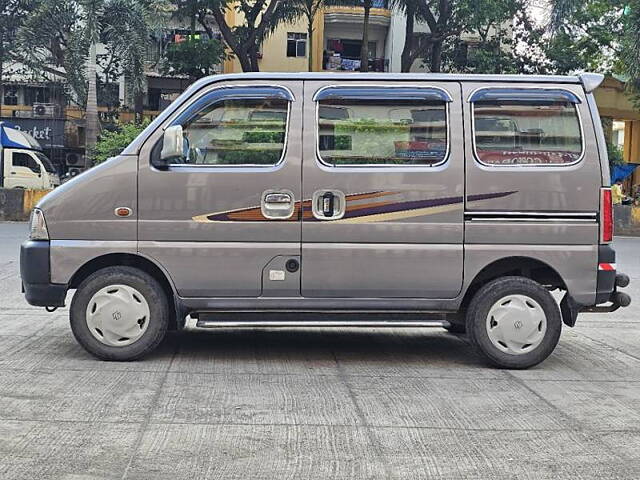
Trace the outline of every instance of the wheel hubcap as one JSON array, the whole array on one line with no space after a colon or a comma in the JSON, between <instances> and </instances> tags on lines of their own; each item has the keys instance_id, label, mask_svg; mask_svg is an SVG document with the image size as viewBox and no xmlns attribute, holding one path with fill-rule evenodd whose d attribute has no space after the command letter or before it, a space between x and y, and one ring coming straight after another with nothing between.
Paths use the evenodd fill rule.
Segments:
<instances>
[{"instance_id":1,"label":"wheel hubcap","mask_svg":"<svg viewBox=\"0 0 640 480\"><path fill-rule=\"evenodd\" d=\"M495 347L506 353L517 355L525 354L537 348L544 338L547 327L547 320L544 311L538 302L527 296L518 294L504 297L493 305L489 311L486 321L486 327L489 338Z\"/></svg>"},{"instance_id":2,"label":"wheel hubcap","mask_svg":"<svg viewBox=\"0 0 640 480\"><path fill-rule=\"evenodd\" d=\"M125 346L134 343L144 334L148 327L150 314L148 303L142 294L133 287L126 285L112 285L103 288L94 294L87 306L86 315L87 326L94 337L102 343L111 346Z\"/></svg>"}]
</instances>

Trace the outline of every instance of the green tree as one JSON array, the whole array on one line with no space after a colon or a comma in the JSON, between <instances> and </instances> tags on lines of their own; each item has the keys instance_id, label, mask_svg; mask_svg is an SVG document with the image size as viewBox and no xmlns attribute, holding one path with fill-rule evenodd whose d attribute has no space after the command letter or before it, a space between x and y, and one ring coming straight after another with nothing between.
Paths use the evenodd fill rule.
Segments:
<instances>
[{"instance_id":1,"label":"green tree","mask_svg":"<svg viewBox=\"0 0 640 480\"><path fill-rule=\"evenodd\" d=\"M459 3L457 15L460 19L460 34L450 37L445 44L443 55L444 69L450 71L494 74L543 72L544 68L540 57L543 28L535 26L527 14L526 0L466 0Z\"/></svg>"},{"instance_id":2,"label":"green tree","mask_svg":"<svg viewBox=\"0 0 640 480\"><path fill-rule=\"evenodd\" d=\"M25 64L35 75L56 77L64 80L72 91L71 100L86 108L86 147L90 152L95 144L99 128L97 109L96 66L97 62L96 47L99 42L106 48L106 56L115 59L127 81L130 95L136 99L140 99L145 87L144 58L151 31L167 13L168 4L161 0L34 0L30 14L20 29L18 34L21 44L20 54L14 54L13 59Z\"/></svg>"},{"instance_id":3,"label":"green tree","mask_svg":"<svg viewBox=\"0 0 640 480\"><path fill-rule=\"evenodd\" d=\"M109 158L120 154L142 131L150 123L147 119L140 123L116 123L111 130L102 130L94 149L90 152L89 157L94 165L104 162Z\"/></svg>"},{"instance_id":4,"label":"green tree","mask_svg":"<svg viewBox=\"0 0 640 480\"><path fill-rule=\"evenodd\" d=\"M401 70L407 73L417 59L421 58L431 72L454 71L485 73L511 73L539 70L535 56L531 54L531 49L517 53L516 44L528 42L538 45L541 31L533 25L528 16L525 0L392 0L392 4L406 16L405 41L401 57ZM427 32L416 33L414 29L417 22L425 22L429 28Z\"/></svg>"},{"instance_id":5,"label":"green tree","mask_svg":"<svg viewBox=\"0 0 640 480\"><path fill-rule=\"evenodd\" d=\"M6 60L16 54L15 50L18 46L16 39L16 33L25 20L29 10L30 2L26 0L0 0L0 86L2 86L4 78L4 68ZM0 112L3 104L3 92L0 92Z\"/></svg>"},{"instance_id":6,"label":"green tree","mask_svg":"<svg viewBox=\"0 0 640 480\"><path fill-rule=\"evenodd\" d=\"M258 62L260 46L267 37L277 28L280 23L294 20L299 15L293 3L285 0L253 0L238 2L234 0L209 0L201 2L206 8L201 14L199 21L203 25L207 23L207 14L213 16L227 46L237 58L243 71L260 71ZM235 10L236 16L243 19L243 23L236 25L228 25L225 13L231 9Z\"/></svg>"},{"instance_id":7,"label":"green tree","mask_svg":"<svg viewBox=\"0 0 640 480\"><path fill-rule=\"evenodd\" d=\"M550 34L547 41L545 52L551 70L558 73L569 73L581 70L588 70L606 73L632 71L633 65L623 57L623 47L634 44L632 15L625 15L625 7L629 2L617 0L586 0L578 3L574 0L553 0L549 29Z\"/></svg>"},{"instance_id":8,"label":"green tree","mask_svg":"<svg viewBox=\"0 0 640 480\"><path fill-rule=\"evenodd\" d=\"M250 0L246 1L226 0L178 0L173 2L177 5L176 15L181 18L190 18L193 33L197 22L207 33L210 38L214 38L214 31L219 29L226 45L238 60L243 71L260 71L258 62L260 46L267 36L273 32L281 22L290 21L298 17L299 13L293 2L284 0ZM226 16L229 11L234 11L236 17L244 20L239 24L228 24Z\"/></svg>"},{"instance_id":9,"label":"green tree","mask_svg":"<svg viewBox=\"0 0 640 480\"><path fill-rule=\"evenodd\" d=\"M597 71L607 74L618 74L625 78L628 92L633 103L640 109L640 0L586 0L582 2L575 0L553 0L551 20L549 24L550 38L546 54L555 72L562 73L584 70Z\"/></svg>"},{"instance_id":10,"label":"green tree","mask_svg":"<svg viewBox=\"0 0 640 480\"><path fill-rule=\"evenodd\" d=\"M163 66L163 72L171 74L184 75L188 76L192 81L215 73L216 69L223 61L225 57L225 50L224 45L220 40L203 38L201 39L188 39L183 42L170 44L167 48L165 55L166 60Z\"/></svg>"}]
</instances>

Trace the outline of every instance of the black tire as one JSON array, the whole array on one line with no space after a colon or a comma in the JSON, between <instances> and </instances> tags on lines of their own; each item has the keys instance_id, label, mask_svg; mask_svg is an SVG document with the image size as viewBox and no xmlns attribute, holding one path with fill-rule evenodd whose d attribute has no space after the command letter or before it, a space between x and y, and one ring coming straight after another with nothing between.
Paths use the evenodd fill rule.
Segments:
<instances>
[{"instance_id":1,"label":"black tire","mask_svg":"<svg viewBox=\"0 0 640 480\"><path fill-rule=\"evenodd\" d=\"M483 286L473 297L468 308L466 318L466 328L470 341L480 355L493 365L500 368L517 369L524 369L535 365L546 359L554 350L559 340L562 327L562 321L558 305L548 290L538 283L525 277L511 276L494 280ZM536 301L542 309L546 317L547 326L542 340L539 345L529 352L518 354L507 353L496 347L490 339L487 329L487 317L493 305L501 299L509 295L525 295Z\"/></svg>"},{"instance_id":2,"label":"black tire","mask_svg":"<svg viewBox=\"0 0 640 480\"><path fill-rule=\"evenodd\" d=\"M169 325L169 304L165 293L158 281L148 274L136 268L124 266L115 266L98 270L86 278L78 287L73 298L70 309L70 322L72 331L76 339L84 349L99 359L111 361L126 361L138 359L150 353L161 343L165 336ZM150 313L146 330L142 336L132 344L124 346L111 346L103 343L93 336L87 324L86 313L89 302L95 293L111 285L127 285L134 288L144 296L149 308Z\"/></svg>"}]
</instances>

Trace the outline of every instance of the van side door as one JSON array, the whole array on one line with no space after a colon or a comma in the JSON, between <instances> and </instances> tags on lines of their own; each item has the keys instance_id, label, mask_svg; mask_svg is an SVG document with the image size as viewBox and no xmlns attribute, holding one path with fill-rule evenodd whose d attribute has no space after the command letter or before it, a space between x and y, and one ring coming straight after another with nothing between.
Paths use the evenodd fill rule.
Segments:
<instances>
[{"instance_id":1,"label":"van side door","mask_svg":"<svg viewBox=\"0 0 640 480\"><path fill-rule=\"evenodd\" d=\"M463 218L464 170L460 84L455 82L306 81L305 86L305 112L303 181L304 211L302 227L302 293L304 297L399 298L451 299L461 291L463 264Z\"/></svg>"},{"instance_id":2,"label":"van side door","mask_svg":"<svg viewBox=\"0 0 640 480\"><path fill-rule=\"evenodd\" d=\"M159 158L162 147L162 128L155 132L142 146L139 165L139 205L138 250L166 269L181 297L256 297L262 295L299 296L299 269L293 273L286 270L286 261L300 258L301 142L302 82L268 82L214 84L199 92L164 124L163 129L173 125L182 126L185 141L183 155L166 168L155 168L153 161Z\"/></svg>"}]
</instances>

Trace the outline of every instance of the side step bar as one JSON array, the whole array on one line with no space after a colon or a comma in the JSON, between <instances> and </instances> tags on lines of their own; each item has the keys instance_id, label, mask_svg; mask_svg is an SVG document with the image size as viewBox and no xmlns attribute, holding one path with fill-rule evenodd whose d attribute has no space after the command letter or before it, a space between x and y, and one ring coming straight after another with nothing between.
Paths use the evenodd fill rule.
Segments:
<instances>
[{"instance_id":1,"label":"side step bar","mask_svg":"<svg viewBox=\"0 0 640 480\"><path fill-rule=\"evenodd\" d=\"M366 315L360 312L352 314L318 313L305 312L295 313L288 312L284 313L230 313L219 312L214 314L204 313L199 314L197 319L187 319L186 328L191 329L236 328L288 328L329 327L404 328L449 327L450 323L443 319L422 319L415 316L401 315L393 313L383 315L378 313Z\"/></svg>"}]
</instances>

